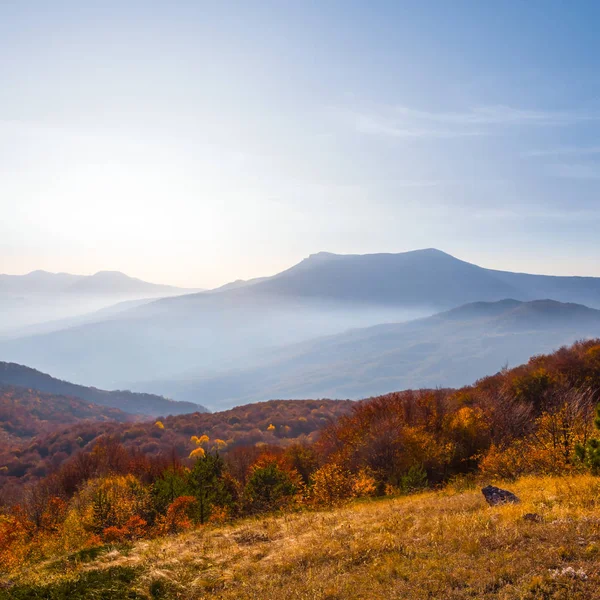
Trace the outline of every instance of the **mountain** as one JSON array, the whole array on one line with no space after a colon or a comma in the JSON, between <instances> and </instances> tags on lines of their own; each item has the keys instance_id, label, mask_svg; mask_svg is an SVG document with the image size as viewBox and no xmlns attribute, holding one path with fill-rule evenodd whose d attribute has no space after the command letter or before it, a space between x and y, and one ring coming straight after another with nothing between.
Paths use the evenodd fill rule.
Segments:
<instances>
[{"instance_id":1,"label":"mountain","mask_svg":"<svg viewBox=\"0 0 600 600\"><path fill-rule=\"evenodd\" d=\"M327 300L379 305L428 306L440 309L448 308L476 301L494 301L506 298L525 300L549 298L565 302L575 302L600 308L600 278L533 275L488 269L463 261L437 249L426 249L396 254L341 255L324 252L313 254L296 265L274 276L252 280L234 282L216 290L222 292L242 288L245 294Z\"/></svg>"},{"instance_id":2,"label":"mountain","mask_svg":"<svg viewBox=\"0 0 600 600\"><path fill-rule=\"evenodd\" d=\"M323 252L312 255L294 267L252 286L254 292L306 298L318 298L365 304L387 304L413 306L451 307L473 300L490 300L513 296L517 289L512 285L494 276L490 271L455 258L439 250L427 249L399 254L340 255Z\"/></svg>"},{"instance_id":3,"label":"mountain","mask_svg":"<svg viewBox=\"0 0 600 600\"><path fill-rule=\"evenodd\" d=\"M117 271L101 271L89 276L60 273L52 273L45 271L39 270L23 275L0 275L0 293L35 294L59 293L76 294L110 294L115 295L146 294L161 295L182 294L192 290L165 285L149 283L139 279L131 277Z\"/></svg>"},{"instance_id":4,"label":"mountain","mask_svg":"<svg viewBox=\"0 0 600 600\"><path fill-rule=\"evenodd\" d=\"M569 304L548 300L525 302L508 299L502 301L473 303L423 319L397 324L387 324L353 330L276 350L256 357L257 366L244 369L231 369L218 373L198 372L165 381L155 381L146 385L178 398L200 397L210 406L223 407L275 397L292 398L301 397L360 398L406 388L429 387L454 387L464 385L496 370L503 364L515 365L524 362L532 355L547 352L577 340L600 335L600 311L576 304Z\"/></svg>"},{"instance_id":5,"label":"mountain","mask_svg":"<svg viewBox=\"0 0 600 600\"><path fill-rule=\"evenodd\" d=\"M191 402L177 402L158 395L142 393L135 393L128 391L106 391L74 384L54 378L49 375L27 367L12 363L0 362L0 385L9 385L27 388L51 394L72 397L89 402L99 406L110 407L132 414L158 415L181 414L193 412L206 412L207 408Z\"/></svg>"},{"instance_id":6,"label":"mountain","mask_svg":"<svg viewBox=\"0 0 600 600\"><path fill-rule=\"evenodd\" d=\"M90 421L100 423L130 422L134 421L135 417L118 409L95 405L80 399L61 395L42 393L38 391L21 387L0 384L0 443L18 445L34 437L50 433L60 428L85 421Z\"/></svg>"},{"instance_id":7,"label":"mountain","mask_svg":"<svg viewBox=\"0 0 600 600\"><path fill-rule=\"evenodd\" d=\"M48 330L45 326L52 321L71 320L75 318L88 316L94 312L123 302L147 299L154 299L199 291L149 283L117 272L103 271L90 276L82 276L63 273L51 273L43 271L35 271L26 275L0 275L0 337L14 337L22 334L21 330L31 328L29 334Z\"/></svg>"},{"instance_id":8,"label":"mountain","mask_svg":"<svg viewBox=\"0 0 600 600\"><path fill-rule=\"evenodd\" d=\"M546 298L600 308L600 278L539 276L490 270L458 259L434 248L398 254L342 255L319 253L274 276L237 283L212 291L165 298L126 310L106 319L40 335L31 335L17 339L0 341L0 357L50 372L62 378L106 388L127 387L132 382L171 379L182 372L211 373L226 370L260 367L261 356L270 348L282 347L320 337L384 323L402 323L476 301L494 302L507 298L524 301ZM199 396L193 401L208 402Z\"/></svg>"}]
</instances>

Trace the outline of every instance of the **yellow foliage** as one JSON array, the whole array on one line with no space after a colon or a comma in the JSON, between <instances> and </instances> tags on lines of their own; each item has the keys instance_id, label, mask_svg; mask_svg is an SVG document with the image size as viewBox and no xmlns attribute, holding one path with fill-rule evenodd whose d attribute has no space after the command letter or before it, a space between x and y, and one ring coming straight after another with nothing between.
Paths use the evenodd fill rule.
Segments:
<instances>
[{"instance_id":1,"label":"yellow foliage","mask_svg":"<svg viewBox=\"0 0 600 600\"><path fill-rule=\"evenodd\" d=\"M376 489L376 480L366 469L362 469L353 477L352 486L352 495L356 497L362 497L375 495Z\"/></svg>"},{"instance_id":2,"label":"yellow foliage","mask_svg":"<svg viewBox=\"0 0 600 600\"><path fill-rule=\"evenodd\" d=\"M472 408L465 405L452 415L450 422L450 427L451 431L463 433L461 435L471 438L475 438L482 430L486 430L487 426L484 413L480 408Z\"/></svg>"},{"instance_id":3,"label":"yellow foliage","mask_svg":"<svg viewBox=\"0 0 600 600\"><path fill-rule=\"evenodd\" d=\"M267 428L268 431L273 431L277 428L272 424L270 424Z\"/></svg>"},{"instance_id":4,"label":"yellow foliage","mask_svg":"<svg viewBox=\"0 0 600 600\"><path fill-rule=\"evenodd\" d=\"M325 465L316 471L313 475L312 497L317 504L334 505L346 500L354 495L352 474L335 463L331 463Z\"/></svg>"},{"instance_id":5,"label":"yellow foliage","mask_svg":"<svg viewBox=\"0 0 600 600\"><path fill-rule=\"evenodd\" d=\"M444 442L437 437L433 432L429 431L423 426L406 426L402 431L402 437L403 447L402 456L405 462L405 467L408 468L414 465L441 465L447 463L454 453L454 445L450 442Z\"/></svg>"},{"instance_id":6,"label":"yellow foliage","mask_svg":"<svg viewBox=\"0 0 600 600\"><path fill-rule=\"evenodd\" d=\"M590 435L591 423L574 414L570 406L566 404L554 413L544 413L536 420L534 433L524 438L515 440L506 448L501 449L493 445L481 462L480 467L481 473L488 476L512 479L525 474L555 475L566 474L582 467L575 459L575 447L579 444L584 444Z\"/></svg>"},{"instance_id":7,"label":"yellow foliage","mask_svg":"<svg viewBox=\"0 0 600 600\"><path fill-rule=\"evenodd\" d=\"M160 421L159 420L155 422L155 426L159 429L165 429L165 428L164 424Z\"/></svg>"},{"instance_id":8,"label":"yellow foliage","mask_svg":"<svg viewBox=\"0 0 600 600\"><path fill-rule=\"evenodd\" d=\"M190 441L195 444L199 444L199 438L197 436L193 435L192 437L191 435Z\"/></svg>"},{"instance_id":9,"label":"yellow foliage","mask_svg":"<svg viewBox=\"0 0 600 600\"><path fill-rule=\"evenodd\" d=\"M66 522L72 530L71 535L83 529L93 533L101 533L107 528L113 527L122 528L134 517L140 517L147 514L150 509L150 501L149 489L145 486L134 476L130 474L125 476L117 475L88 481L84 488L78 493L73 502L74 512L69 511Z\"/></svg>"},{"instance_id":10,"label":"yellow foliage","mask_svg":"<svg viewBox=\"0 0 600 600\"><path fill-rule=\"evenodd\" d=\"M222 449L226 447L227 446L227 442L224 441L224 440L216 438L214 441L214 445L219 449Z\"/></svg>"},{"instance_id":11,"label":"yellow foliage","mask_svg":"<svg viewBox=\"0 0 600 600\"><path fill-rule=\"evenodd\" d=\"M198 439L197 443L200 444L208 443L210 440L209 436L205 434L201 436Z\"/></svg>"},{"instance_id":12,"label":"yellow foliage","mask_svg":"<svg viewBox=\"0 0 600 600\"><path fill-rule=\"evenodd\" d=\"M195 449L189 454L189 458L201 458L205 456L205 450L201 447L199 447Z\"/></svg>"}]
</instances>

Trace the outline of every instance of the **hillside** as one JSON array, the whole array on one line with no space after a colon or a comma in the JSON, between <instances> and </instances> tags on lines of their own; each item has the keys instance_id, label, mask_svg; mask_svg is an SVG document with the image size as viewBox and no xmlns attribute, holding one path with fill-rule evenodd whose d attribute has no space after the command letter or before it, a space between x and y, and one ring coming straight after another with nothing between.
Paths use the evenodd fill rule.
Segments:
<instances>
[{"instance_id":1,"label":"hillside","mask_svg":"<svg viewBox=\"0 0 600 600\"><path fill-rule=\"evenodd\" d=\"M273 401L243 406L217 413L202 413L168 416L160 419L163 427L156 427L155 420L130 423L120 423L115 420L96 419L78 423L65 416L64 427L53 427L49 435L39 435L25 444L19 444L18 448L0 443L0 485L0 490L8 485L17 487L45 475L80 451L89 452L102 436L110 436L121 441L126 448L146 455L168 457L174 453L184 459L196 447L190 440L191 436L208 435L211 440L220 439L224 441L228 450L245 445L263 445L288 446L298 442L309 443L316 440L320 429L350 412L353 404L349 401L314 400L294 401ZM52 418L60 420L60 413L55 413ZM37 393L28 392L34 399Z\"/></svg>"},{"instance_id":2,"label":"hillside","mask_svg":"<svg viewBox=\"0 0 600 600\"><path fill-rule=\"evenodd\" d=\"M220 451L225 454L237 449L278 447L289 448L297 444L323 443L322 452L330 458L349 465L365 462L383 477L387 472L392 479L412 465L411 461L423 460L432 481L437 482L452 474L471 469L496 444L505 444L530 434L543 406L563 401L576 402L570 417L580 422L587 419L584 429L589 434L591 407L600 394L600 340L591 340L550 354L533 357L526 364L489 376L461 389L411 389L369 398L362 402L323 400L277 400L240 406L226 411L172 416L138 423L94 422L77 423L38 437L16 451L8 445L0 449L0 488L19 486L61 465L80 452L89 453L102 440L111 439L137 455L163 460L175 457L185 461L197 446L194 437L208 436L211 445L218 439ZM451 416L466 407L474 413L472 428L462 434ZM408 451L404 451L404 425L407 421L414 430L423 429ZM378 455L388 443L401 449L398 466L389 454ZM515 457L510 468L492 461L493 468L506 473L522 467ZM431 444L441 444L446 448L456 448L450 455L432 451ZM430 404L435 406L436 419L430 420ZM466 445L464 436L477 438ZM573 445L576 436L569 438L569 448ZM572 390L562 389L566 383Z\"/></svg>"},{"instance_id":3,"label":"hillside","mask_svg":"<svg viewBox=\"0 0 600 600\"><path fill-rule=\"evenodd\" d=\"M528 478L506 484L523 500L521 504L488 508L479 489L428 492L406 497L356 503L341 508L242 520L225 526L211 525L193 532L67 555L60 553L33 569L28 566L5 582L9 587L0 591L0 599L47 598L77 600L97 598L165 599L298 600L309 598L340 600L388 598L427 599L435 598L496 600L539 599L583 600L600 597L600 575L598 568L597 514L600 507L600 480L589 475L576 477ZM525 514L540 514L540 522L525 520Z\"/></svg>"},{"instance_id":4,"label":"hillside","mask_svg":"<svg viewBox=\"0 0 600 600\"><path fill-rule=\"evenodd\" d=\"M467 303L481 301L497 301L508 298L524 301L546 298L600 308L600 279L538 276L495 271L462 261L438 250L429 249L398 254L342 255L319 253L276 275L224 287L213 291L166 298L126 310L110 318L49 333L0 342L0 355L6 360L29 365L57 376L104 388L119 388L154 380L168 380L191 370L209 377L226 368L241 369L260 367L256 359L267 349L306 341L323 336L384 323L398 323L423 317ZM514 363L525 358L523 354L509 355L502 358ZM267 389L260 399L270 397ZM200 396L192 401L205 401Z\"/></svg>"},{"instance_id":5,"label":"hillside","mask_svg":"<svg viewBox=\"0 0 600 600\"><path fill-rule=\"evenodd\" d=\"M406 323L380 325L322 338L256 355L255 362L259 365L252 368L223 371L215 375L201 370L197 374L192 371L169 381L155 381L147 384L153 389L180 399L199 397L210 406L225 406L268 398L322 397L355 399L413 387L454 387L464 385L497 370L504 365L512 366L527 361L530 356L549 351L581 339L600 335L600 311L574 304L567 304L549 300L524 302L513 299L490 303L482 302L470 304L426 318Z\"/></svg>"},{"instance_id":6,"label":"hillside","mask_svg":"<svg viewBox=\"0 0 600 600\"><path fill-rule=\"evenodd\" d=\"M28 448L13 451L13 463L1 466L0 540L0 581L11 598L96 598L100 597L181 598L388 598L532 598L588 598L599 589L596 514L599 508L600 422L593 414L600 395L600 339L532 358L526 365L491 376L463 389L407 390L358 402L282 401L246 406L219 414L170 417L154 423L99 425L84 423L34 439ZM488 508L478 488L500 483L518 495L513 504ZM20 461L22 473L18 481L8 475Z\"/></svg>"},{"instance_id":7,"label":"hillside","mask_svg":"<svg viewBox=\"0 0 600 600\"><path fill-rule=\"evenodd\" d=\"M59 428L84 421L101 422L129 422L135 420L134 416L114 408L102 407L76 398L60 395L41 393L35 390L0 384L0 443L22 445L33 437L45 435Z\"/></svg>"},{"instance_id":8,"label":"hillside","mask_svg":"<svg viewBox=\"0 0 600 600\"><path fill-rule=\"evenodd\" d=\"M54 378L51 376L25 366L12 363L0 362L0 384L6 384L34 389L43 392L75 397L100 406L111 407L132 414L143 414L151 416L174 414L181 414L198 411L205 412L206 408L200 405L189 402L177 402L155 394L135 393L128 391L107 391L74 384Z\"/></svg>"}]
</instances>

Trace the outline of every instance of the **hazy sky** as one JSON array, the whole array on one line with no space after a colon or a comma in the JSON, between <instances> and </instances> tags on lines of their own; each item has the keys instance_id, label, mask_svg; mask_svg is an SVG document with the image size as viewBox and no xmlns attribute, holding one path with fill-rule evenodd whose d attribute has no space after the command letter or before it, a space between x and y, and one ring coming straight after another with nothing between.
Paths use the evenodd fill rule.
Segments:
<instances>
[{"instance_id":1,"label":"hazy sky","mask_svg":"<svg viewBox=\"0 0 600 600\"><path fill-rule=\"evenodd\" d=\"M506 1L278 2L123 1L0 0L0 272L21 273L37 269L86 273L110 268L153 281L205 287L235 279L274 273L319 250L345 253L394 252L433 246L484 266L559 274L600 274L600 51L598 2Z\"/></svg>"}]
</instances>

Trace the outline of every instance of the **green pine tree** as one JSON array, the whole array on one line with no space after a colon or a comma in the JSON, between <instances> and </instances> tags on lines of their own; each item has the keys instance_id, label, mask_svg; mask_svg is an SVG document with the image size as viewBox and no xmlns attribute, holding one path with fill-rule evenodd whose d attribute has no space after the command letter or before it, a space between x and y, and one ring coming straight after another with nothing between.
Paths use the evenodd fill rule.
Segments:
<instances>
[{"instance_id":1,"label":"green pine tree","mask_svg":"<svg viewBox=\"0 0 600 600\"><path fill-rule=\"evenodd\" d=\"M600 439L592 438L584 445L578 444L576 447L576 456L593 471L596 473L600 471ZM595 428L600 431L600 402L596 407L596 415L594 421Z\"/></svg>"},{"instance_id":2,"label":"green pine tree","mask_svg":"<svg viewBox=\"0 0 600 600\"><path fill-rule=\"evenodd\" d=\"M223 478L224 470L224 464L223 460L218 453L207 453L206 455L196 460L189 477L189 483L191 494L197 499L196 512L196 518L202 525L206 522L210 516L213 506L229 506L233 501Z\"/></svg>"}]
</instances>

